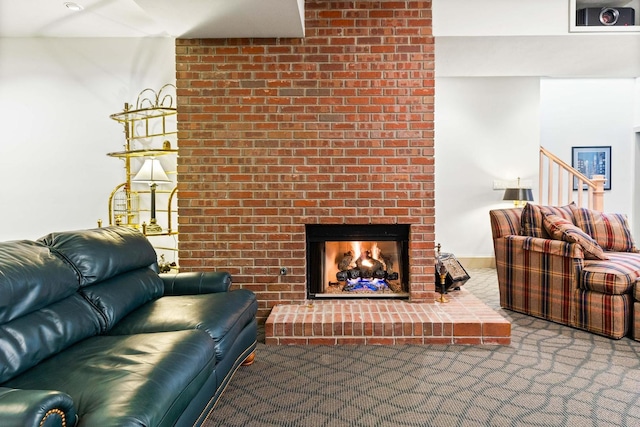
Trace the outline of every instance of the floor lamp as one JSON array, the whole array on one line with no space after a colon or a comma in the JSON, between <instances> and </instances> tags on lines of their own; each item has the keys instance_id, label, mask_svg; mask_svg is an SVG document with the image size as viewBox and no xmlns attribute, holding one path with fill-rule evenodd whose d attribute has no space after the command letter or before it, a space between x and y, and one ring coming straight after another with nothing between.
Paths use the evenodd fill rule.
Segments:
<instances>
[{"instance_id":1,"label":"floor lamp","mask_svg":"<svg viewBox=\"0 0 640 427\"><path fill-rule=\"evenodd\" d=\"M145 234L148 233L162 233L162 227L157 224L156 215L156 188L158 184L164 184L171 183L171 181L166 174L159 160L155 158L147 158L140 169L136 174L132 180L132 182L149 184L151 192L151 216L150 223L145 227L143 226Z\"/></svg>"}]
</instances>

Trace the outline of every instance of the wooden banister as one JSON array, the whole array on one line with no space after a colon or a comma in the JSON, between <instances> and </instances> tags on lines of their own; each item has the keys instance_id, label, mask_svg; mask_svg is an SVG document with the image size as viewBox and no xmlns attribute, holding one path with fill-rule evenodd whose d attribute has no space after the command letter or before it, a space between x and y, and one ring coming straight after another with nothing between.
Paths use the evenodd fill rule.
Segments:
<instances>
[{"instance_id":1,"label":"wooden banister","mask_svg":"<svg viewBox=\"0 0 640 427\"><path fill-rule=\"evenodd\" d=\"M574 202L579 206L600 211L604 210L604 189L605 177L601 175L595 175L590 179L544 148L540 146L539 177L539 199L541 204L559 206Z\"/></svg>"}]
</instances>

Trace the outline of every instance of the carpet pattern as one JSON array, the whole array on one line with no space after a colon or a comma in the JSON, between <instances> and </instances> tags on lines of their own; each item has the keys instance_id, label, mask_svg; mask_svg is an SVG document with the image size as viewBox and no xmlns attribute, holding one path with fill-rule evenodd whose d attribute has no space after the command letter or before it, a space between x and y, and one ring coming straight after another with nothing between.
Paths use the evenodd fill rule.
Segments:
<instances>
[{"instance_id":1,"label":"carpet pattern","mask_svg":"<svg viewBox=\"0 0 640 427\"><path fill-rule=\"evenodd\" d=\"M640 426L640 343L627 338L612 340L560 325L501 309L499 305L497 279L495 269L471 269L470 278L465 287L512 322L512 344L507 346L415 345L375 346L267 346L259 339L255 364L239 369L206 421L205 426L520 426Z\"/></svg>"}]
</instances>

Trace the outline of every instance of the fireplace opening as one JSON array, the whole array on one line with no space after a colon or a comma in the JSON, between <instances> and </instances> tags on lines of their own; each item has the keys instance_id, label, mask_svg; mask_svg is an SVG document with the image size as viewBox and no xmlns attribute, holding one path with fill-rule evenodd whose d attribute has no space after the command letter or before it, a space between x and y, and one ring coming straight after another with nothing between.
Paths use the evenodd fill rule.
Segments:
<instances>
[{"instance_id":1,"label":"fireplace opening","mask_svg":"<svg viewBox=\"0 0 640 427\"><path fill-rule=\"evenodd\" d=\"M409 225L391 224L393 225L306 225L307 252L307 298L409 298Z\"/></svg>"}]
</instances>

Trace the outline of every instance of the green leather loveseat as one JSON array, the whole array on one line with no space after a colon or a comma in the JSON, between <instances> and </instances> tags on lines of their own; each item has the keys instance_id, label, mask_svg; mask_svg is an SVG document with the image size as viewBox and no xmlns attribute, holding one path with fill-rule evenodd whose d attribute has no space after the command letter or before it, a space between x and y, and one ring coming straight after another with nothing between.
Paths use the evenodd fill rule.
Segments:
<instances>
[{"instance_id":1,"label":"green leather loveseat","mask_svg":"<svg viewBox=\"0 0 640 427\"><path fill-rule=\"evenodd\" d=\"M221 272L157 274L156 252L141 232L125 227L106 227L89 230L53 233L35 241L24 240L0 243L0 426L83 426L98 427L200 425L214 405L237 368L252 361L256 344L256 299L253 293L244 289L230 290L231 276Z\"/></svg>"}]
</instances>

